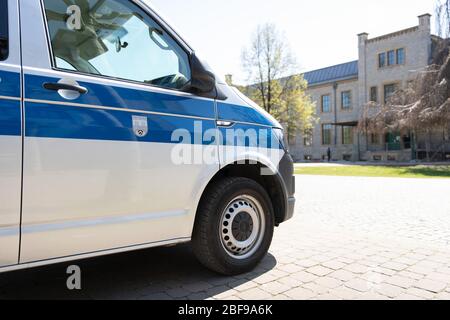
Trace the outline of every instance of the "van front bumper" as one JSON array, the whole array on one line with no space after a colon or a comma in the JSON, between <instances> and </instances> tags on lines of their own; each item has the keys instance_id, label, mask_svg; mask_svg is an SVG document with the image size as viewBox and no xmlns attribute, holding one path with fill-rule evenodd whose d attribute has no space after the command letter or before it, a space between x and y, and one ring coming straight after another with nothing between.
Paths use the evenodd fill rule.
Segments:
<instances>
[{"instance_id":1,"label":"van front bumper","mask_svg":"<svg viewBox=\"0 0 450 320\"><path fill-rule=\"evenodd\" d=\"M294 195L295 195L295 182L296 184L294 173L294 162L290 154L286 153L282 159L279 165L279 171L283 184L284 191L285 197L285 206L284 211L285 209L284 218L279 223L285 222L293 217L295 210L296 199Z\"/></svg>"},{"instance_id":2,"label":"van front bumper","mask_svg":"<svg viewBox=\"0 0 450 320\"><path fill-rule=\"evenodd\" d=\"M296 198L292 196L288 199L286 217L285 221L292 219L294 215L295 206L296 202Z\"/></svg>"}]
</instances>

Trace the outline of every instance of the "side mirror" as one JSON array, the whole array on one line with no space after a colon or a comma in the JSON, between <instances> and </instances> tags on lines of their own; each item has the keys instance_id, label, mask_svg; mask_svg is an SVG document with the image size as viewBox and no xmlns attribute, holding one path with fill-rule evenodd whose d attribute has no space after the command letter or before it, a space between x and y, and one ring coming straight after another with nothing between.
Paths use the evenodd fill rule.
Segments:
<instances>
[{"instance_id":1,"label":"side mirror","mask_svg":"<svg viewBox=\"0 0 450 320\"><path fill-rule=\"evenodd\" d=\"M217 94L216 85L216 79L214 73L207 68L198 58L193 52L190 57L191 75L191 82L190 80L188 91L203 96L209 97L216 98Z\"/></svg>"}]
</instances>

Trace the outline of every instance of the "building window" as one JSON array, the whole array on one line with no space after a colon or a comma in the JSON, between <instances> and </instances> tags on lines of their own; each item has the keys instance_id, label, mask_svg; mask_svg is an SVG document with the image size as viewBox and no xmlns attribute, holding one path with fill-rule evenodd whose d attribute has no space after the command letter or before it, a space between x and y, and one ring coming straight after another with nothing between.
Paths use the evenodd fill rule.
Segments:
<instances>
[{"instance_id":1,"label":"building window","mask_svg":"<svg viewBox=\"0 0 450 320\"><path fill-rule=\"evenodd\" d=\"M375 145L379 145L380 143L380 139L378 134L376 134L372 133L370 136L370 144Z\"/></svg>"},{"instance_id":2,"label":"building window","mask_svg":"<svg viewBox=\"0 0 450 320\"><path fill-rule=\"evenodd\" d=\"M388 51L388 66L396 65L394 64L396 63L395 56L395 50L390 50L392 51Z\"/></svg>"},{"instance_id":3,"label":"building window","mask_svg":"<svg viewBox=\"0 0 450 320\"><path fill-rule=\"evenodd\" d=\"M323 95L321 98L321 109L322 113L327 113L331 112L330 95Z\"/></svg>"},{"instance_id":4,"label":"building window","mask_svg":"<svg viewBox=\"0 0 450 320\"><path fill-rule=\"evenodd\" d=\"M0 1L0 61L6 60L8 55L8 10L7 5L8 1Z\"/></svg>"},{"instance_id":5,"label":"building window","mask_svg":"<svg viewBox=\"0 0 450 320\"><path fill-rule=\"evenodd\" d=\"M392 97L396 90L396 85L394 84L384 85L384 102L387 103L391 97Z\"/></svg>"},{"instance_id":6,"label":"building window","mask_svg":"<svg viewBox=\"0 0 450 320\"><path fill-rule=\"evenodd\" d=\"M343 127L342 128L342 144L347 145L353 144L353 127L345 126Z\"/></svg>"},{"instance_id":7,"label":"building window","mask_svg":"<svg viewBox=\"0 0 450 320\"><path fill-rule=\"evenodd\" d=\"M309 147L311 147L313 144L313 134L312 130L309 130L304 133L304 146Z\"/></svg>"},{"instance_id":8,"label":"building window","mask_svg":"<svg viewBox=\"0 0 450 320\"><path fill-rule=\"evenodd\" d=\"M382 68L386 66L386 53L383 53L379 54L379 67Z\"/></svg>"},{"instance_id":9,"label":"building window","mask_svg":"<svg viewBox=\"0 0 450 320\"><path fill-rule=\"evenodd\" d=\"M390 50L386 52L380 53L378 56L379 64L379 68L383 68L387 66L401 65L405 64L405 50L404 48L400 48L395 50Z\"/></svg>"},{"instance_id":10,"label":"building window","mask_svg":"<svg viewBox=\"0 0 450 320\"><path fill-rule=\"evenodd\" d=\"M405 62L405 51L402 47L401 49L397 49L396 54L397 52L397 64L399 65L403 65Z\"/></svg>"},{"instance_id":11,"label":"building window","mask_svg":"<svg viewBox=\"0 0 450 320\"><path fill-rule=\"evenodd\" d=\"M378 89L375 85L375 87L371 87L370 90L370 101L374 102L378 102Z\"/></svg>"},{"instance_id":12,"label":"building window","mask_svg":"<svg viewBox=\"0 0 450 320\"><path fill-rule=\"evenodd\" d=\"M343 157L343 161L345 161L350 162L352 159L352 155L350 154L344 154Z\"/></svg>"},{"instance_id":13,"label":"building window","mask_svg":"<svg viewBox=\"0 0 450 320\"><path fill-rule=\"evenodd\" d=\"M350 109L351 107L351 102L352 104L351 97L351 91L345 91L341 93L341 105L342 109Z\"/></svg>"},{"instance_id":14,"label":"building window","mask_svg":"<svg viewBox=\"0 0 450 320\"><path fill-rule=\"evenodd\" d=\"M332 131L332 125L330 124L326 124L322 125L322 144L325 145L331 145Z\"/></svg>"}]
</instances>

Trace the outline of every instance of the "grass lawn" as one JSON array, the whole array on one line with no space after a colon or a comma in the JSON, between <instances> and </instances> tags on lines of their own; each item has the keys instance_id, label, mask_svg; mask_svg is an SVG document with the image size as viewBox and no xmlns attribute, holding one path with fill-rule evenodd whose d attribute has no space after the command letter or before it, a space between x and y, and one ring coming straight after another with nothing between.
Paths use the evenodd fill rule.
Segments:
<instances>
[{"instance_id":1,"label":"grass lawn","mask_svg":"<svg viewBox=\"0 0 450 320\"><path fill-rule=\"evenodd\" d=\"M373 177L385 177L408 178L450 178L450 166L416 166L406 167L384 166L331 166L329 167L298 167L295 169L295 173L301 175L341 176Z\"/></svg>"}]
</instances>

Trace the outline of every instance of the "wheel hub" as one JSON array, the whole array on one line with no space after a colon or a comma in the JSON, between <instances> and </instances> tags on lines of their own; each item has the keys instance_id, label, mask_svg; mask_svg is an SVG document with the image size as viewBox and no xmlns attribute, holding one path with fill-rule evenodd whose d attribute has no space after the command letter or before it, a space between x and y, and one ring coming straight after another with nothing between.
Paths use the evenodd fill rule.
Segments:
<instances>
[{"instance_id":1,"label":"wheel hub","mask_svg":"<svg viewBox=\"0 0 450 320\"><path fill-rule=\"evenodd\" d=\"M248 196L241 196L231 201L222 214L220 229L221 238L223 246L229 255L233 257L242 259L252 254L258 247L263 235L264 225L265 224L262 208L258 201L252 197Z\"/></svg>"},{"instance_id":2,"label":"wheel hub","mask_svg":"<svg viewBox=\"0 0 450 320\"><path fill-rule=\"evenodd\" d=\"M232 233L235 239L239 241L244 241L250 238L251 235L253 230L253 221L251 216L245 212L239 212L241 213L237 214L232 223Z\"/></svg>"}]
</instances>

